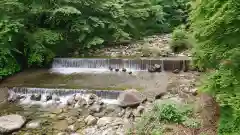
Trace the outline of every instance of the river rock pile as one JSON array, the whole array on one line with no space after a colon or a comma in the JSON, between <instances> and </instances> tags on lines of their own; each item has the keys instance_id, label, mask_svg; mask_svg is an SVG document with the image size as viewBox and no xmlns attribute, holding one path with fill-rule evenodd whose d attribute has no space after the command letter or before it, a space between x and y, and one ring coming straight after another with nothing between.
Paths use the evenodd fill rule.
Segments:
<instances>
[{"instance_id":1,"label":"river rock pile","mask_svg":"<svg viewBox=\"0 0 240 135\"><path fill-rule=\"evenodd\" d=\"M45 120L40 119L32 119L23 127L29 130L36 130L42 127L42 125L46 125L46 121L50 122L53 128L51 131L60 135L63 134L77 133L81 133L85 135L124 135L128 128L131 128L131 126L135 121L136 119L140 118L143 113L149 110L149 106L153 105L151 100L151 102L147 100L148 98L138 91L133 89L123 91L119 96L117 100L117 104L104 103L101 98L94 94L89 94L83 98L83 95L78 93L71 96L66 99L65 105L61 106L53 103L57 103L61 102L56 97L48 95L34 94L30 95L30 101L40 101L45 102L54 101L50 107L49 105L50 114L43 114L47 116ZM27 97L24 97L13 92L10 92L9 101L16 103ZM24 121L16 128L20 128L26 122ZM0 128L7 129L3 124ZM5 132L3 129L1 132ZM7 130L8 132L11 130ZM1 124L1 118L0 121Z\"/></svg>"}]
</instances>

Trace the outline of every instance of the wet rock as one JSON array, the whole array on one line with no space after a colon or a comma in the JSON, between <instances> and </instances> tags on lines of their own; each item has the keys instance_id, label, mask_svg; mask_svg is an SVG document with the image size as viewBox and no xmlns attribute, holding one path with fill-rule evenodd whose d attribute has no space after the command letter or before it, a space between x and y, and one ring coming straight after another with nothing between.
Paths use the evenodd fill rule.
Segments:
<instances>
[{"instance_id":1,"label":"wet rock","mask_svg":"<svg viewBox=\"0 0 240 135\"><path fill-rule=\"evenodd\" d=\"M113 71L113 68L111 67L108 68L110 69L108 70Z\"/></svg>"},{"instance_id":2,"label":"wet rock","mask_svg":"<svg viewBox=\"0 0 240 135\"><path fill-rule=\"evenodd\" d=\"M87 101L86 100L82 98L82 99L77 102L80 107L83 107L87 105Z\"/></svg>"},{"instance_id":3,"label":"wet rock","mask_svg":"<svg viewBox=\"0 0 240 135\"><path fill-rule=\"evenodd\" d=\"M126 68L122 68L122 72L126 72L128 70Z\"/></svg>"},{"instance_id":4,"label":"wet rock","mask_svg":"<svg viewBox=\"0 0 240 135\"><path fill-rule=\"evenodd\" d=\"M121 104L118 104L122 107L131 107L139 105L141 103L146 100L146 97L136 90L132 89L128 90L126 90L121 93L118 98L118 102Z\"/></svg>"},{"instance_id":5,"label":"wet rock","mask_svg":"<svg viewBox=\"0 0 240 135\"><path fill-rule=\"evenodd\" d=\"M75 101L79 101L83 99L82 94L80 93L78 93L74 95L74 97Z\"/></svg>"},{"instance_id":6,"label":"wet rock","mask_svg":"<svg viewBox=\"0 0 240 135\"><path fill-rule=\"evenodd\" d=\"M47 94L46 97L46 101L52 100L52 95L51 94Z\"/></svg>"},{"instance_id":7,"label":"wet rock","mask_svg":"<svg viewBox=\"0 0 240 135\"><path fill-rule=\"evenodd\" d=\"M156 64L152 66L151 65L148 69L148 72L152 72L150 73L157 72L161 72L161 65Z\"/></svg>"},{"instance_id":8,"label":"wet rock","mask_svg":"<svg viewBox=\"0 0 240 135\"><path fill-rule=\"evenodd\" d=\"M18 100L18 96L15 92L11 91L10 90L9 92L7 88L3 88L5 89L0 89L0 90L4 92L1 93L1 97L2 97L0 100L4 100L1 102L4 102L7 98L8 102L9 102L13 103L17 101ZM7 91L8 92L8 94L4 94L7 93L3 91ZM6 96L8 95L8 97Z\"/></svg>"},{"instance_id":9,"label":"wet rock","mask_svg":"<svg viewBox=\"0 0 240 135\"><path fill-rule=\"evenodd\" d=\"M23 126L26 121L26 120L23 116L17 115L12 114L12 115L1 116L0 119L0 133L3 134L8 133L15 130L19 129Z\"/></svg>"},{"instance_id":10,"label":"wet rock","mask_svg":"<svg viewBox=\"0 0 240 135\"><path fill-rule=\"evenodd\" d=\"M68 124L67 120L62 120L55 122L53 128L60 131L64 131L68 129Z\"/></svg>"},{"instance_id":11,"label":"wet rock","mask_svg":"<svg viewBox=\"0 0 240 135\"><path fill-rule=\"evenodd\" d=\"M67 101L67 105L70 106L75 104L76 102L74 98L74 96L70 97Z\"/></svg>"},{"instance_id":12,"label":"wet rock","mask_svg":"<svg viewBox=\"0 0 240 135\"><path fill-rule=\"evenodd\" d=\"M97 123L97 120L94 116L90 115L87 117L86 117L84 121L85 121L87 125L93 125Z\"/></svg>"},{"instance_id":13,"label":"wet rock","mask_svg":"<svg viewBox=\"0 0 240 135\"><path fill-rule=\"evenodd\" d=\"M92 105L94 102L98 101L98 96L94 94L90 94L87 99L87 103L88 105Z\"/></svg>"},{"instance_id":14,"label":"wet rock","mask_svg":"<svg viewBox=\"0 0 240 135\"><path fill-rule=\"evenodd\" d=\"M32 94L30 98L31 100L36 101L40 101L41 99L41 94Z\"/></svg>"},{"instance_id":15,"label":"wet rock","mask_svg":"<svg viewBox=\"0 0 240 135\"><path fill-rule=\"evenodd\" d=\"M116 72L120 71L118 70L120 69L115 69Z\"/></svg>"},{"instance_id":16,"label":"wet rock","mask_svg":"<svg viewBox=\"0 0 240 135\"><path fill-rule=\"evenodd\" d=\"M41 121L37 120L33 121L30 121L30 122L26 124L26 128L35 129L35 128L39 128L41 125Z\"/></svg>"},{"instance_id":17,"label":"wet rock","mask_svg":"<svg viewBox=\"0 0 240 135\"><path fill-rule=\"evenodd\" d=\"M179 69L175 69L172 71L175 75L176 74L180 73L180 70Z\"/></svg>"},{"instance_id":18,"label":"wet rock","mask_svg":"<svg viewBox=\"0 0 240 135\"><path fill-rule=\"evenodd\" d=\"M132 74L131 70L129 73L130 74Z\"/></svg>"}]
</instances>

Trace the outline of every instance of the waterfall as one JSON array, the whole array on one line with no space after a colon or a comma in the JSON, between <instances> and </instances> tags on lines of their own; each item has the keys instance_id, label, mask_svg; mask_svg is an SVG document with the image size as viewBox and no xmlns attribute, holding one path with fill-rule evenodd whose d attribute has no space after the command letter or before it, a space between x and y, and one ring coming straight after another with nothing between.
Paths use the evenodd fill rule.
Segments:
<instances>
[{"instance_id":1,"label":"waterfall","mask_svg":"<svg viewBox=\"0 0 240 135\"><path fill-rule=\"evenodd\" d=\"M19 94L50 94L54 94L58 96L65 96L74 94L79 93L84 95L85 94L91 94L89 93L95 94L99 97L106 99L117 99L121 91L114 90L116 91L108 90L95 90L77 89L68 89L54 88L56 89L48 88L33 88L19 87L15 87L10 89L11 90L16 93Z\"/></svg>"},{"instance_id":2,"label":"waterfall","mask_svg":"<svg viewBox=\"0 0 240 135\"><path fill-rule=\"evenodd\" d=\"M87 70L96 71L108 71L108 68L111 67L115 69L117 68L118 69L125 68L132 71L145 71L152 65L157 64L162 65L163 70L167 71L169 70L173 70L176 68L180 69L178 70L183 70L183 68L187 68L189 63L189 58L184 57L170 58L169 58L165 57L167 58L155 59L111 59L97 58L99 59L91 58L55 58L52 64L52 69L53 71L62 72L70 72L68 73L77 72L86 72Z\"/></svg>"}]
</instances>

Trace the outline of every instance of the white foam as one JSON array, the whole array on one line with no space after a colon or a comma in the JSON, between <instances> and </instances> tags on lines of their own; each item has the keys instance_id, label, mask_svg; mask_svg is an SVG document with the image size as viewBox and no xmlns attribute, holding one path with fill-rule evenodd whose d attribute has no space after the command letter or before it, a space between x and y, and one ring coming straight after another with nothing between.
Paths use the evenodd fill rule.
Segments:
<instances>
[{"instance_id":1,"label":"white foam","mask_svg":"<svg viewBox=\"0 0 240 135\"><path fill-rule=\"evenodd\" d=\"M47 101L43 100L45 99L47 94L43 94L40 96L42 96L40 101L34 101L29 98L31 98L31 94L20 94L22 95L26 97L26 98L20 100L20 104L25 105L38 105L45 108L52 107L60 107L60 108L65 106L67 105L67 101L71 98L72 98L74 94L63 96L59 96L60 101L56 101L52 100ZM102 99L102 102L106 104L118 104L118 100L114 99ZM88 98L89 94L82 94L82 98L86 99L84 100L90 99Z\"/></svg>"},{"instance_id":2,"label":"white foam","mask_svg":"<svg viewBox=\"0 0 240 135\"><path fill-rule=\"evenodd\" d=\"M54 73L67 74L82 73L92 73L96 74L105 73L120 73L122 72L120 68L119 70L121 71L117 72L113 70L113 71L108 70L110 69L102 68L53 68L49 70L51 71L50 72ZM142 70L134 70L126 69L128 73L129 72L131 71L132 73L137 72Z\"/></svg>"},{"instance_id":3,"label":"white foam","mask_svg":"<svg viewBox=\"0 0 240 135\"><path fill-rule=\"evenodd\" d=\"M104 73L111 72L107 69L103 68L53 68L49 70L51 71L50 72L56 73L67 74L82 73Z\"/></svg>"}]
</instances>

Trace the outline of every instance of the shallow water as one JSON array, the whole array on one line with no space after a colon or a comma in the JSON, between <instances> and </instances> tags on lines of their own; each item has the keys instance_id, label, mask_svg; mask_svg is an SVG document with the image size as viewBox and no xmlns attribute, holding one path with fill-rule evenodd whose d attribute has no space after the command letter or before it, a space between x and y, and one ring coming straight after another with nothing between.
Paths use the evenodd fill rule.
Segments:
<instances>
[{"instance_id":1,"label":"shallow water","mask_svg":"<svg viewBox=\"0 0 240 135\"><path fill-rule=\"evenodd\" d=\"M58 88L81 89L86 89L109 90L118 90L133 89L131 88L142 90L142 89L146 90L151 89L162 87L167 83L168 79L168 74L163 72L161 73L155 73L151 74L147 72L133 72L133 74L129 74L126 72L112 72L99 74L89 73L67 74L68 75L63 74L53 73L48 70L32 70L28 71L22 72L3 81L0 85L0 87L21 87L44 88Z\"/></svg>"}]
</instances>

